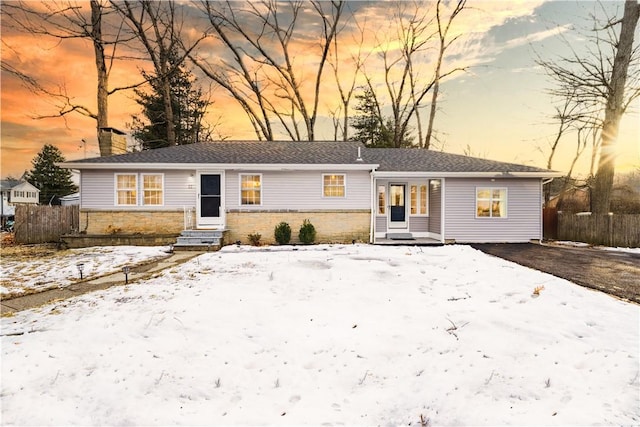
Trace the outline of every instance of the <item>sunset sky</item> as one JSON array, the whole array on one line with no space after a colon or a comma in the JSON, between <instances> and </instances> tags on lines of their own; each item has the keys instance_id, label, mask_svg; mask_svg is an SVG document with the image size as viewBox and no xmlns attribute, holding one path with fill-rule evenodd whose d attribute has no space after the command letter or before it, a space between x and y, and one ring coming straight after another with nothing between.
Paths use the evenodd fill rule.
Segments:
<instances>
[{"instance_id":1,"label":"sunset sky","mask_svg":"<svg viewBox=\"0 0 640 427\"><path fill-rule=\"evenodd\" d=\"M585 48L585 40L574 28L592 27L588 14L602 12L597 3L584 1L471 1L468 9L459 17L453 30L462 36L451 48L445 60L445 68L461 65L470 67L468 72L456 74L443 83L435 127L444 151L455 153L471 152L474 156L544 167L556 126L550 117L553 113L553 100L546 90L552 86L540 68L535 65L535 53L548 60L569 53L569 47L560 40L562 35L577 52ZM53 144L61 149L67 160L84 158L85 150L82 140L86 140L86 157L99 156L94 120L78 115L37 120L33 116L56 114L52 99L29 92L14 75L1 71L1 175L18 177L31 167L31 160L45 143ZM21 34L8 27L4 9L2 19L2 61L37 79L49 88L63 87L74 100L95 110L95 66L92 47L87 41L69 40L61 42L47 37ZM353 16L339 36L339 46L345 52L355 52L356 22L367 25L364 49L372 57L365 69L375 79L380 70L374 39L385 40L390 32L393 2L350 2L348 16ZM218 133L231 140L256 139L250 123L238 105L219 88L213 87L213 101L207 116L209 122L219 122ZM622 121L618 144L617 170L623 171L640 167L640 105L637 101ZM337 95L331 69L327 66L322 86L321 111L315 139L333 139L333 129L327 111L334 106ZM110 98L109 125L127 132L132 115L140 112L131 92L122 92ZM149 68L143 61L123 61L115 63L110 80L110 88L139 81L140 68ZM575 137L569 136L562 143L552 169L566 171L575 150ZM419 61L423 75L431 77L433 54L426 53ZM312 51L305 48L298 52L297 63L313 62ZM604 6L609 12L621 14L623 3L605 1ZM587 172L590 154L587 150L578 166L577 173ZM215 42L202 44L200 53L215 53ZM185 27L203 25L195 19ZM421 114L425 119L429 111L425 108ZM640 34L636 33L636 43L640 42Z\"/></svg>"}]
</instances>

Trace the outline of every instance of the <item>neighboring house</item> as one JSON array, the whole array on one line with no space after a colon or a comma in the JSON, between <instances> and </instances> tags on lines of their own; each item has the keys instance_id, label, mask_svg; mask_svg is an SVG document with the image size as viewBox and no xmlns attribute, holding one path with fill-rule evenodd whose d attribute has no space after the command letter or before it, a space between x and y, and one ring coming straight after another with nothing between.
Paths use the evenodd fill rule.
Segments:
<instances>
[{"instance_id":1,"label":"neighboring house","mask_svg":"<svg viewBox=\"0 0 640 427\"><path fill-rule=\"evenodd\" d=\"M78 205L80 204L80 194L81 193L77 192L59 198L61 206L65 206Z\"/></svg>"},{"instance_id":2,"label":"neighboring house","mask_svg":"<svg viewBox=\"0 0 640 427\"><path fill-rule=\"evenodd\" d=\"M170 147L120 155L65 162L59 165L80 171L80 230L88 234L109 234L111 230L120 230L124 233L179 233L185 229L227 229L227 241L247 241L248 233L261 233L263 242L273 242L273 228L282 221L289 223L295 236L304 219L308 219L315 225L318 242L381 241L385 239L430 239L435 242L523 242L542 238L542 180L560 175L544 169L419 149L384 149L366 148L357 142L212 142Z\"/></svg>"},{"instance_id":3,"label":"neighboring house","mask_svg":"<svg viewBox=\"0 0 640 427\"><path fill-rule=\"evenodd\" d=\"M15 215L15 206L18 204L38 204L39 200L39 194L40 190L26 181L8 180L2 180L0 183L0 189L2 201L0 209L1 226L4 227L7 220Z\"/></svg>"}]
</instances>

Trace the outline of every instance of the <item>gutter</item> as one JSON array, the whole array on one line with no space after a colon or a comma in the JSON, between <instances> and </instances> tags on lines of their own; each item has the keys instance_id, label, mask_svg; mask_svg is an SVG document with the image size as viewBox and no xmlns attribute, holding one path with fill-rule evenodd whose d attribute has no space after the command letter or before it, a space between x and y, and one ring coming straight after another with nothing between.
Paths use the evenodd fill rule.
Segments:
<instances>
[{"instance_id":1,"label":"gutter","mask_svg":"<svg viewBox=\"0 0 640 427\"><path fill-rule=\"evenodd\" d=\"M332 170L349 171L356 170L371 171L378 167L378 164L297 164L248 163L137 163L93 163L71 162L60 162L55 164L56 166L69 169L123 170L135 169L136 170L155 170L159 169L184 170L256 170L275 171L308 170L314 171L319 170Z\"/></svg>"}]
</instances>

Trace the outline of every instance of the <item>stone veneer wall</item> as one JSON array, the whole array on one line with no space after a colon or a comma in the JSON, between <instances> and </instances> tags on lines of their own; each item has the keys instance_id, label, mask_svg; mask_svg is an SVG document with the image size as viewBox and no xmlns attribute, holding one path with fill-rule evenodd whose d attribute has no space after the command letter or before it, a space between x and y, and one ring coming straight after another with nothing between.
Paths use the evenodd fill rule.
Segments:
<instances>
[{"instance_id":1,"label":"stone veneer wall","mask_svg":"<svg viewBox=\"0 0 640 427\"><path fill-rule=\"evenodd\" d=\"M299 243L298 235L300 227L306 218L314 225L316 232L316 243L350 243L354 240L360 242L368 242L370 227L370 210L339 210L337 211L232 211L226 213L226 228L230 231L226 243L240 242L249 244L248 234L261 233L261 243L271 244L275 243L274 234L274 229L276 225L283 221L288 223L291 228L291 243Z\"/></svg>"},{"instance_id":2,"label":"stone veneer wall","mask_svg":"<svg viewBox=\"0 0 640 427\"><path fill-rule=\"evenodd\" d=\"M85 210L80 210L80 232L88 234L134 234L138 233L143 234L179 234L184 228L184 213L182 209L177 210L167 211L150 210L146 211L140 210L123 211Z\"/></svg>"},{"instance_id":3,"label":"stone veneer wall","mask_svg":"<svg viewBox=\"0 0 640 427\"><path fill-rule=\"evenodd\" d=\"M316 229L316 243L350 243L354 240L360 242L369 242L370 210L339 210L335 211L232 211L226 213L226 227L229 231L225 239L226 244L238 241L249 243L248 234L261 233L261 243L274 244L274 227L282 221L288 222L292 230L291 243L299 243L298 237L299 229L305 219L309 219ZM179 234L184 228L184 213L182 209L173 211L141 211L137 210L127 211L80 210L80 232L92 235L135 234ZM195 217L191 222L195 225Z\"/></svg>"}]
</instances>

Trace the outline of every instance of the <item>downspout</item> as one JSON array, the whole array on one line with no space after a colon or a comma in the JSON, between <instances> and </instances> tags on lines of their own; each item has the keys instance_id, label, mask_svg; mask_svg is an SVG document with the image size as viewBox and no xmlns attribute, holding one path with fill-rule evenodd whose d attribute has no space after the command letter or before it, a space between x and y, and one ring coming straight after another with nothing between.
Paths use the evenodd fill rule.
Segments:
<instances>
[{"instance_id":1,"label":"downspout","mask_svg":"<svg viewBox=\"0 0 640 427\"><path fill-rule=\"evenodd\" d=\"M370 171L370 186L371 190L370 197L370 210L371 208L370 217L370 230L369 243L372 244L374 243L375 229L375 216L376 212L374 202L375 204L375 194L376 192L374 176L375 168Z\"/></svg>"},{"instance_id":2,"label":"downspout","mask_svg":"<svg viewBox=\"0 0 640 427\"><path fill-rule=\"evenodd\" d=\"M446 213L445 204L445 178L441 178L441 234L441 243L445 243L446 239L445 238L445 211Z\"/></svg>"}]
</instances>

